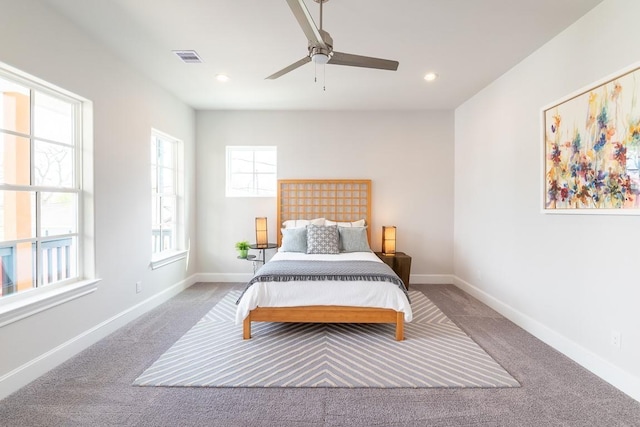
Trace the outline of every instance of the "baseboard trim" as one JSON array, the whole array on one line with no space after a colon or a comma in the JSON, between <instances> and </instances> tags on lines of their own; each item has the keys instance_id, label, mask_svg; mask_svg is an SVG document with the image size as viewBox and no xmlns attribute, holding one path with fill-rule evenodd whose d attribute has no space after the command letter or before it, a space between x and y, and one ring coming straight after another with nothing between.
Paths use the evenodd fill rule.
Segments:
<instances>
[{"instance_id":1,"label":"baseboard trim","mask_svg":"<svg viewBox=\"0 0 640 427\"><path fill-rule=\"evenodd\" d=\"M185 279L104 321L54 348L22 365L0 377L0 400L16 391L90 346L114 332L121 327L173 297L197 282L197 275L193 275Z\"/></svg>"},{"instance_id":2,"label":"baseboard trim","mask_svg":"<svg viewBox=\"0 0 640 427\"><path fill-rule=\"evenodd\" d=\"M454 275L452 284L489 306L514 323L596 375L609 383L640 403L640 378L627 372L573 341L551 329L545 325L508 305L482 290Z\"/></svg>"}]
</instances>

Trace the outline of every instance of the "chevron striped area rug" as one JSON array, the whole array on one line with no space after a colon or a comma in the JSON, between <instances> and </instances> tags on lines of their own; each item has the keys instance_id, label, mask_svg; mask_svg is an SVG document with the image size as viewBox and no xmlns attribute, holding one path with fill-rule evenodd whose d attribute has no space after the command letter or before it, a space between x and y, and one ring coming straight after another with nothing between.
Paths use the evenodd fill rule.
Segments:
<instances>
[{"instance_id":1,"label":"chevron striped area rug","mask_svg":"<svg viewBox=\"0 0 640 427\"><path fill-rule=\"evenodd\" d=\"M242 325L236 326L233 320L239 291L232 291L141 375L133 383L139 386L217 387L293 387L396 388L463 387L520 387L519 383L450 320L422 292L410 291L415 320L405 324L405 341L394 341L394 326L385 324L296 324L256 322L253 326L251 340L242 340Z\"/></svg>"}]
</instances>

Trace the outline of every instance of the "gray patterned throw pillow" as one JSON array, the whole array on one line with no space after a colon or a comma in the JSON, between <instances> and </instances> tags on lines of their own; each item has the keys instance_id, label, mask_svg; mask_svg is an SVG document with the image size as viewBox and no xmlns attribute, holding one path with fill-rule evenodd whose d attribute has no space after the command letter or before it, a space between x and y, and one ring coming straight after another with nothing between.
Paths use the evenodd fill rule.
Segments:
<instances>
[{"instance_id":1,"label":"gray patterned throw pillow","mask_svg":"<svg viewBox=\"0 0 640 427\"><path fill-rule=\"evenodd\" d=\"M337 225L327 226L317 226L312 224L307 226L307 254L336 254L340 252L339 247L339 235Z\"/></svg>"}]
</instances>

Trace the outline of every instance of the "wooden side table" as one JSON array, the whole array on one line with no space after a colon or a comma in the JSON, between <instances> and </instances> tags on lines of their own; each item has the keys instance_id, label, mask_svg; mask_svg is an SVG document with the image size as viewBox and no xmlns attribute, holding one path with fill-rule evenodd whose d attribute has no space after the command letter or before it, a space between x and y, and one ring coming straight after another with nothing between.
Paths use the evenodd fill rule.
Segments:
<instances>
[{"instance_id":1,"label":"wooden side table","mask_svg":"<svg viewBox=\"0 0 640 427\"><path fill-rule=\"evenodd\" d=\"M381 252L375 252L376 255L384 262L391 267L396 274L401 278L405 285L408 290L409 287L409 283L411 264L411 257L403 252L397 252L393 255L385 255Z\"/></svg>"}]
</instances>

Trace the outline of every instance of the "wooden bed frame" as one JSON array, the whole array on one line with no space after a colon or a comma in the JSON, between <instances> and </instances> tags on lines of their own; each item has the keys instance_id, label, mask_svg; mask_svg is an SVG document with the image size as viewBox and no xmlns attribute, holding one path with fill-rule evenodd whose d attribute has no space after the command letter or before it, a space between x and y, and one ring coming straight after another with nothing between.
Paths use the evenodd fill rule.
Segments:
<instances>
[{"instance_id":1,"label":"wooden bed frame","mask_svg":"<svg viewBox=\"0 0 640 427\"><path fill-rule=\"evenodd\" d=\"M324 218L339 222L350 222L365 219L368 226L367 231L369 242L371 241L371 180L278 180L277 203L277 223L280 228L285 220ZM404 313L392 309L342 306L301 306L297 307L257 307L243 320L243 339L251 339L251 321L311 323L395 323L395 339L399 341L404 340ZM281 246L281 233L278 231L278 246Z\"/></svg>"}]
</instances>

